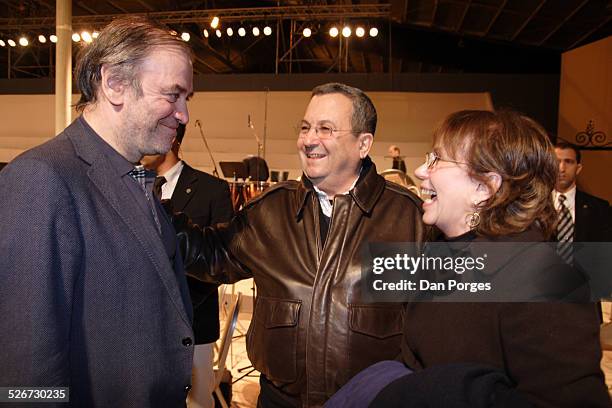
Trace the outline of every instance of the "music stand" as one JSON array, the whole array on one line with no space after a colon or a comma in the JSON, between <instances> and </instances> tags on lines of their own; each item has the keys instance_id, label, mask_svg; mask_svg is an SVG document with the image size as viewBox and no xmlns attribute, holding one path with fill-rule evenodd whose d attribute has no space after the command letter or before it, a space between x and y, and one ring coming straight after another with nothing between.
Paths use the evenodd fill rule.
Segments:
<instances>
[{"instance_id":1,"label":"music stand","mask_svg":"<svg viewBox=\"0 0 612 408\"><path fill-rule=\"evenodd\" d=\"M224 177L228 178L232 177L235 181L239 178L244 179L248 178L247 170L243 162L239 162L221 161L219 164L221 168Z\"/></svg>"}]
</instances>

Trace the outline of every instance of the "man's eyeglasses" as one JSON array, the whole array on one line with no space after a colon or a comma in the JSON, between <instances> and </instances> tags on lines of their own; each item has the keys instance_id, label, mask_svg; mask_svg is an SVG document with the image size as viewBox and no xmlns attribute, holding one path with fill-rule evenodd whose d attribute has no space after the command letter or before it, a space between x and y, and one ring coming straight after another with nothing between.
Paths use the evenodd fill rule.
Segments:
<instances>
[{"instance_id":1,"label":"man's eyeglasses","mask_svg":"<svg viewBox=\"0 0 612 408\"><path fill-rule=\"evenodd\" d=\"M439 156L434 152L429 152L425 154L425 164L428 170L430 170L434 168L438 161L450 162L458 164L463 164L467 165L467 163L453 160L449 159L444 159Z\"/></svg>"},{"instance_id":2,"label":"man's eyeglasses","mask_svg":"<svg viewBox=\"0 0 612 408\"><path fill-rule=\"evenodd\" d=\"M317 126L313 127L305 123L301 123L296 126L296 129L299 137L306 137L313 128L314 128L316 134L318 138L323 139L331 139L335 133L342 132L352 132L352 129L346 130L333 129L332 127L324 125L322 126Z\"/></svg>"}]
</instances>

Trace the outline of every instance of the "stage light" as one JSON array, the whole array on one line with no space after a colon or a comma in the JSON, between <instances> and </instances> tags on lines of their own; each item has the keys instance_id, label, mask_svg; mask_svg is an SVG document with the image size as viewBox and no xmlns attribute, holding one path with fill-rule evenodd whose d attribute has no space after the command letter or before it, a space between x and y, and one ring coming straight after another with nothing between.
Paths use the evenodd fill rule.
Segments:
<instances>
[{"instance_id":1,"label":"stage light","mask_svg":"<svg viewBox=\"0 0 612 408\"><path fill-rule=\"evenodd\" d=\"M187 32L183 32L181 35L181 39L186 42L188 42L190 39L190 34Z\"/></svg>"},{"instance_id":2,"label":"stage light","mask_svg":"<svg viewBox=\"0 0 612 408\"><path fill-rule=\"evenodd\" d=\"M343 37L347 38L351 36L352 31L350 27L349 26L345 26L342 30L342 33Z\"/></svg>"},{"instance_id":3,"label":"stage light","mask_svg":"<svg viewBox=\"0 0 612 408\"><path fill-rule=\"evenodd\" d=\"M216 29L218 27L219 23L219 19L216 15L212 20L210 26L214 29Z\"/></svg>"},{"instance_id":4,"label":"stage light","mask_svg":"<svg viewBox=\"0 0 612 408\"><path fill-rule=\"evenodd\" d=\"M0 40L0 45L1 47L5 47L6 43L2 40Z\"/></svg>"},{"instance_id":5,"label":"stage light","mask_svg":"<svg viewBox=\"0 0 612 408\"><path fill-rule=\"evenodd\" d=\"M238 33L240 37L244 37L246 35L246 31L245 28L241 27L238 29Z\"/></svg>"},{"instance_id":6,"label":"stage light","mask_svg":"<svg viewBox=\"0 0 612 408\"><path fill-rule=\"evenodd\" d=\"M49 36L50 41L53 43L57 43L57 36L52 34L52 35Z\"/></svg>"},{"instance_id":7,"label":"stage light","mask_svg":"<svg viewBox=\"0 0 612 408\"><path fill-rule=\"evenodd\" d=\"M267 36L271 35L272 31L271 27L267 26L265 27L264 27L263 31L266 36Z\"/></svg>"},{"instance_id":8,"label":"stage light","mask_svg":"<svg viewBox=\"0 0 612 408\"><path fill-rule=\"evenodd\" d=\"M214 31L216 32L215 33L218 38L221 38L222 34L220 30L218 29Z\"/></svg>"},{"instance_id":9,"label":"stage light","mask_svg":"<svg viewBox=\"0 0 612 408\"><path fill-rule=\"evenodd\" d=\"M173 30L170 30L169 32L172 36L176 36L178 35L177 31Z\"/></svg>"},{"instance_id":10,"label":"stage light","mask_svg":"<svg viewBox=\"0 0 612 408\"><path fill-rule=\"evenodd\" d=\"M92 38L95 39L97 39L99 35L99 32L95 31L92 34Z\"/></svg>"},{"instance_id":11,"label":"stage light","mask_svg":"<svg viewBox=\"0 0 612 408\"><path fill-rule=\"evenodd\" d=\"M253 36L258 36L260 35L260 31L258 27L254 27L253 26L252 31Z\"/></svg>"},{"instance_id":12,"label":"stage light","mask_svg":"<svg viewBox=\"0 0 612 408\"><path fill-rule=\"evenodd\" d=\"M19 44L24 47L29 45L29 43L28 39L24 36L23 36L19 38Z\"/></svg>"},{"instance_id":13,"label":"stage light","mask_svg":"<svg viewBox=\"0 0 612 408\"><path fill-rule=\"evenodd\" d=\"M329 35L333 38L337 37L339 33L338 28L334 26L335 27L331 27L329 31Z\"/></svg>"},{"instance_id":14,"label":"stage light","mask_svg":"<svg viewBox=\"0 0 612 408\"><path fill-rule=\"evenodd\" d=\"M45 36L43 35L39 35L38 38L39 42L43 44L47 41Z\"/></svg>"},{"instance_id":15,"label":"stage light","mask_svg":"<svg viewBox=\"0 0 612 408\"><path fill-rule=\"evenodd\" d=\"M72 36L72 40L75 42L79 42L81 38L79 34L77 33L73 33Z\"/></svg>"},{"instance_id":16,"label":"stage light","mask_svg":"<svg viewBox=\"0 0 612 408\"><path fill-rule=\"evenodd\" d=\"M363 37L365 34L365 29L362 27L357 27L356 31L355 32L357 37Z\"/></svg>"},{"instance_id":17,"label":"stage light","mask_svg":"<svg viewBox=\"0 0 612 408\"><path fill-rule=\"evenodd\" d=\"M303 36L308 38L309 37L312 35L312 32L310 28L305 28L303 31Z\"/></svg>"},{"instance_id":18,"label":"stage light","mask_svg":"<svg viewBox=\"0 0 612 408\"><path fill-rule=\"evenodd\" d=\"M8 41L8 43L11 47L15 47L16 45L15 41L11 39L8 39L7 43Z\"/></svg>"},{"instance_id":19,"label":"stage light","mask_svg":"<svg viewBox=\"0 0 612 408\"><path fill-rule=\"evenodd\" d=\"M229 37L233 36L233 29L230 27L228 27L226 31L226 32Z\"/></svg>"},{"instance_id":20,"label":"stage light","mask_svg":"<svg viewBox=\"0 0 612 408\"><path fill-rule=\"evenodd\" d=\"M378 29L376 27L372 27L369 32L370 36L372 37L376 37L378 34Z\"/></svg>"},{"instance_id":21,"label":"stage light","mask_svg":"<svg viewBox=\"0 0 612 408\"><path fill-rule=\"evenodd\" d=\"M205 38L209 38L209 33L207 29L203 29L203 34Z\"/></svg>"},{"instance_id":22,"label":"stage light","mask_svg":"<svg viewBox=\"0 0 612 408\"><path fill-rule=\"evenodd\" d=\"M93 40L93 39L88 31L84 31L80 34L82 39L82 40L87 43L91 43Z\"/></svg>"}]
</instances>

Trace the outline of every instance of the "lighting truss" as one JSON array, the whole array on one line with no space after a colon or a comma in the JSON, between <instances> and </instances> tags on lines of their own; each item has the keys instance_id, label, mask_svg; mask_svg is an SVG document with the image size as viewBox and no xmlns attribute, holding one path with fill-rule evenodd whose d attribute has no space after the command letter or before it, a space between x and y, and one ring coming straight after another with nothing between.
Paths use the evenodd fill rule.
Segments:
<instances>
[{"instance_id":1,"label":"lighting truss","mask_svg":"<svg viewBox=\"0 0 612 408\"><path fill-rule=\"evenodd\" d=\"M389 18L391 13L391 4L361 4L359 5L322 5L267 7L222 9L175 11L170 11L143 13L129 13L137 15L145 15L161 23L168 24L195 23L209 23L214 16L218 17L224 22L284 19L303 20L334 20L354 18ZM0 27L4 30L50 28L55 26L55 16L49 17L13 18L0 18ZM112 20L126 14L114 14L110 15L93 15L73 16L71 25L76 26L102 27Z\"/></svg>"}]
</instances>

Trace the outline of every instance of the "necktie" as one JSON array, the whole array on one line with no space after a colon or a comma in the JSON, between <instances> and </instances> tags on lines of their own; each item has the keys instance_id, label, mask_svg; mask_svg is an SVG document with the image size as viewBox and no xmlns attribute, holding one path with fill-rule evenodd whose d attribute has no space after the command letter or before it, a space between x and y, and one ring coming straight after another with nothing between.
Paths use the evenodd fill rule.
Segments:
<instances>
[{"instance_id":1,"label":"necktie","mask_svg":"<svg viewBox=\"0 0 612 408\"><path fill-rule=\"evenodd\" d=\"M146 176L146 172L143 165L137 165L127 174L129 175L139 183L144 190L145 188Z\"/></svg>"},{"instance_id":2,"label":"necktie","mask_svg":"<svg viewBox=\"0 0 612 408\"><path fill-rule=\"evenodd\" d=\"M572 219L571 214L568 208L565 204L566 196L562 194L558 197L559 203L559 209L557 231L557 252L566 263L573 264L573 250L574 228L574 223Z\"/></svg>"},{"instance_id":3,"label":"necktie","mask_svg":"<svg viewBox=\"0 0 612 408\"><path fill-rule=\"evenodd\" d=\"M161 225L152 199L147 191L146 186L146 171L143 165L136 165L133 169L128 172L129 177L130 176L139 183L145 195L155 223L158 231L161 235ZM160 187L161 190L161 184Z\"/></svg>"},{"instance_id":4,"label":"necktie","mask_svg":"<svg viewBox=\"0 0 612 408\"><path fill-rule=\"evenodd\" d=\"M155 179L153 188L153 192L156 197L161 201L162 197L162 187L166 182L167 180L162 176L157 176Z\"/></svg>"}]
</instances>

